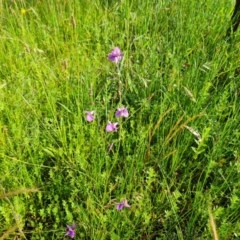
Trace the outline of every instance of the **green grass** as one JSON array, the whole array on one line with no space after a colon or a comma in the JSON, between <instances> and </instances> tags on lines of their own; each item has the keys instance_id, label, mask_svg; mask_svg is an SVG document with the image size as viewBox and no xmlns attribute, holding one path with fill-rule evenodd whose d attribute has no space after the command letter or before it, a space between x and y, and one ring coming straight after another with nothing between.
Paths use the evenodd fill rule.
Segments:
<instances>
[{"instance_id":1,"label":"green grass","mask_svg":"<svg viewBox=\"0 0 240 240\"><path fill-rule=\"evenodd\" d=\"M216 232L220 239L238 239L240 235L239 215L240 211L240 122L239 31L228 42L225 37L234 3L226 0L182 1L127 0L123 1L60 0L50 1L7 1L0 1L1 24L0 35L0 167L0 239L50 239L63 239L68 225L76 223L76 239L116 240L125 239L164 239L168 240L217 239ZM106 58L114 46L119 46L125 54L118 68ZM128 108L130 115L127 119L116 119L114 115L117 107L124 105ZM119 123L119 132L107 133L105 129L108 120ZM85 121L85 112L95 109L97 118L91 124ZM132 207L117 211L115 205L125 198ZM110 143L114 143L112 151L108 150Z\"/></svg>"}]
</instances>

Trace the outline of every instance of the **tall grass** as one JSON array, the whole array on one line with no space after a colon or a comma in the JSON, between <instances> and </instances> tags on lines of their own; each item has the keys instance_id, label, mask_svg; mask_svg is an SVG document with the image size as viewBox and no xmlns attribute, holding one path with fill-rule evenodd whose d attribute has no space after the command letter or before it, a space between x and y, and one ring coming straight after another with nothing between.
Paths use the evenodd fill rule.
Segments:
<instances>
[{"instance_id":1,"label":"tall grass","mask_svg":"<svg viewBox=\"0 0 240 240\"><path fill-rule=\"evenodd\" d=\"M224 37L229 24L233 2L225 1L164 1L137 0L111 1L91 0L19 1L0 1L1 22L0 37L0 78L0 170L0 239L63 239L66 232L66 225L76 224L76 239L213 239L236 239L240 237L239 211L240 150L239 59L239 32L228 41ZM125 54L119 66L107 60L107 56L114 46L119 46ZM117 107L126 106L131 114L127 119L116 119L114 115ZM119 122L118 132L109 133L104 130L108 121ZM125 198L132 207L118 211L115 206ZM96 119L90 123L85 120L85 111L95 111Z\"/></svg>"}]
</instances>

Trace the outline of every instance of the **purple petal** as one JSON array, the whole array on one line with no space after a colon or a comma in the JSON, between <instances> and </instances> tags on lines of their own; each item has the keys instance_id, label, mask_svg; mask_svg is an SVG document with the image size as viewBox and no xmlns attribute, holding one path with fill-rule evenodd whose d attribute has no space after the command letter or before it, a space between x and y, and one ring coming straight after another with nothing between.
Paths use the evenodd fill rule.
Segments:
<instances>
[{"instance_id":1,"label":"purple petal","mask_svg":"<svg viewBox=\"0 0 240 240\"><path fill-rule=\"evenodd\" d=\"M120 211L121 210L123 209L124 205L122 203L118 203L120 204L117 204L116 209Z\"/></svg>"},{"instance_id":2,"label":"purple petal","mask_svg":"<svg viewBox=\"0 0 240 240\"><path fill-rule=\"evenodd\" d=\"M121 117L121 112L118 108L115 114L116 117Z\"/></svg>"},{"instance_id":3,"label":"purple petal","mask_svg":"<svg viewBox=\"0 0 240 240\"><path fill-rule=\"evenodd\" d=\"M122 116L126 118L130 115L129 114L128 111L125 107L122 112Z\"/></svg>"},{"instance_id":4,"label":"purple petal","mask_svg":"<svg viewBox=\"0 0 240 240\"><path fill-rule=\"evenodd\" d=\"M125 200L123 201L124 207L130 208L130 206L127 201L128 200Z\"/></svg>"},{"instance_id":5,"label":"purple petal","mask_svg":"<svg viewBox=\"0 0 240 240\"><path fill-rule=\"evenodd\" d=\"M114 131L112 123L108 123L106 127L106 131L109 132L110 132Z\"/></svg>"}]
</instances>

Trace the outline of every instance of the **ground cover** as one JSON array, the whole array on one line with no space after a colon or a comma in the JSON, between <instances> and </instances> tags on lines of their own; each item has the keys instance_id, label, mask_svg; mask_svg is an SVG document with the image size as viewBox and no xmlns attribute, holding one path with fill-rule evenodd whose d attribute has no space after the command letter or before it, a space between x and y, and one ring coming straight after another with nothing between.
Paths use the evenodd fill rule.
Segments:
<instances>
[{"instance_id":1,"label":"ground cover","mask_svg":"<svg viewBox=\"0 0 240 240\"><path fill-rule=\"evenodd\" d=\"M1 22L0 37L0 170L0 239L100 239L190 239L238 239L240 235L239 213L240 131L239 96L240 92L239 59L240 48L238 31L229 38L224 37L229 26L233 4L226 0L212 1L164 1L141 0L123 1L58 0L52 1L16 1L0 1Z\"/></svg>"}]
</instances>

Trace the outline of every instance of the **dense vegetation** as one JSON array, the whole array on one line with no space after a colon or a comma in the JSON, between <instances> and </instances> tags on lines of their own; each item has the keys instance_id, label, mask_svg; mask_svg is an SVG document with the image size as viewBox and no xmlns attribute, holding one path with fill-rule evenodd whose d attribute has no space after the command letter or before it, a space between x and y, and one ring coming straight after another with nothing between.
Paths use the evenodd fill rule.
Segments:
<instances>
[{"instance_id":1,"label":"dense vegetation","mask_svg":"<svg viewBox=\"0 0 240 240\"><path fill-rule=\"evenodd\" d=\"M226 40L225 34L228 28L234 3L227 0L181 1L128 0L114 1L100 0L10 1L0 1L1 22L0 37L0 112L0 239L57 239L70 238L65 233L73 230L77 239L116 240L121 239L185 239L238 239L240 235L240 146L240 78L239 74L240 38L238 31ZM124 57L116 62L109 61L108 56L114 47L119 47ZM115 111L123 106L130 116L115 117ZM108 121L119 124L107 128Z\"/></svg>"}]
</instances>

